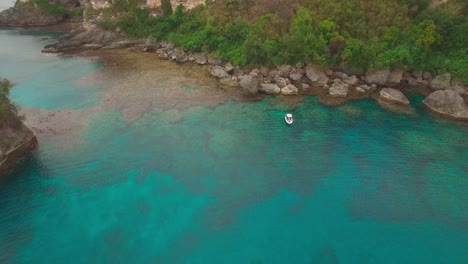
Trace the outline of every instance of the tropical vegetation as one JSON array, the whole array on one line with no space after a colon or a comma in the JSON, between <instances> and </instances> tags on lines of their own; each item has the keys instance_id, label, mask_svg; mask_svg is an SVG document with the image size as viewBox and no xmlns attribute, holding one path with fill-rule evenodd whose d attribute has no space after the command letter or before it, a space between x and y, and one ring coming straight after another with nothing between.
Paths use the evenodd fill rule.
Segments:
<instances>
[{"instance_id":1,"label":"tropical vegetation","mask_svg":"<svg viewBox=\"0 0 468 264\"><path fill-rule=\"evenodd\" d=\"M179 6L172 10L169 0L162 0L162 15L156 16L151 15L151 10L139 7L137 3L130 0L113 0L121 16L116 20L103 20L107 29L119 28L130 37L138 38L151 37L161 40L169 40L185 50L209 52L213 55L237 65L262 65L271 67L282 64L313 63L328 67L332 66L361 71L383 68L388 68L430 72L434 74L449 72L468 84L468 2L464 0L451 0L446 3L436 5L430 0L273 0L206 0L205 4L188 11Z\"/></svg>"}]
</instances>

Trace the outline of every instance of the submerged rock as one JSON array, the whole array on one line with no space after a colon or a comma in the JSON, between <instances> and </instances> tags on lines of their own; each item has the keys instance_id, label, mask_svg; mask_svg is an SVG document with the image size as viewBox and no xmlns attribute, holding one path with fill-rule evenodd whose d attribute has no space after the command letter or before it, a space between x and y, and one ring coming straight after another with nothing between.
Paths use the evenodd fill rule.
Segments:
<instances>
[{"instance_id":1,"label":"submerged rock","mask_svg":"<svg viewBox=\"0 0 468 264\"><path fill-rule=\"evenodd\" d=\"M34 148L35 148L37 144L37 140L32 131L24 125L22 123L18 128L2 127L0 129L0 175L5 171L11 168L15 165L17 158L21 158Z\"/></svg>"},{"instance_id":2,"label":"submerged rock","mask_svg":"<svg viewBox=\"0 0 468 264\"><path fill-rule=\"evenodd\" d=\"M400 91L396 89L390 88L383 88L380 92L380 99L387 102L399 104L404 105L409 105L410 103L406 96Z\"/></svg>"},{"instance_id":3,"label":"submerged rock","mask_svg":"<svg viewBox=\"0 0 468 264\"><path fill-rule=\"evenodd\" d=\"M244 75L240 77L239 85L241 86L243 90L246 95L255 95L258 93L259 87L259 80L258 76L252 75L248 74L250 75Z\"/></svg>"},{"instance_id":4,"label":"submerged rock","mask_svg":"<svg viewBox=\"0 0 468 264\"><path fill-rule=\"evenodd\" d=\"M261 91L267 94L272 95L276 95L280 94L281 90L281 89L278 85L274 84L266 83L264 83L260 85L260 91Z\"/></svg>"},{"instance_id":5,"label":"submerged rock","mask_svg":"<svg viewBox=\"0 0 468 264\"><path fill-rule=\"evenodd\" d=\"M430 94L423 102L428 108L437 113L457 119L468 120L468 107L465 103L463 98L456 92L452 90L439 90Z\"/></svg>"}]
</instances>

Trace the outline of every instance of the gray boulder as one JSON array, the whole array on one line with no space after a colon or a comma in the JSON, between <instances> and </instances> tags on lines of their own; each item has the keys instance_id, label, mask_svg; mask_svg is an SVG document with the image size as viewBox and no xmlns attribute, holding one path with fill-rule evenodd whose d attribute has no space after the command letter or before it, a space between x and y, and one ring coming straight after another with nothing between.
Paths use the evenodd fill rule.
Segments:
<instances>
[{"instance_id":1,"label":"gray boulder","mask_svg":"<svg viewBox=\"0 0 468 264\"><path fill-rule=\"evenodd\" d=\"M320 70L317 66L311 65L310 64L306 66L305 72L307 77L313 84L318 85L323 85L327 84L329 79L325 73L324 71Z\"/></svg>"},{"instance_id":2,"label":"gray boulder","mask_svg":"<svg viewBox=\"0 0 468 264\"><path fill-rule=\"evenodd\" d=\"M227 63L224 67L225 67L226 71L231 74L232 73L234 72L235 68L231 63Z\"/></svg>"},{"instance_id":3,"label":"gray boulder","mask_svg":"<svg viewBox=\"0 0 468 264\"><path fill-rule=\"evenodd\" d=\"M336 78L342 79L342 80L348 77L348 75L347 74L342 72L336 71L337 72L333 72L331 76L331 77Z\"/></svg>"},{"instance_id":4,"label":"gray boulder","mask_svg":"<svg viewBox=\"0 0 468 264\"><path fill-rule=\"evenodd\" d=\"M387 82L388 78L390 74L390 70L389 69L385 69L383 70L374 71L370 72L367 72L365 77L365 81L369 84L385 85Z\"/></svg>"},{"instance_id":5,"label":"gray boulder","mask_svg":"<svg viewBox=\"0 0 468 264\"><path fill-rule=\"evenodd\" d=\"M241 86L245 94L250 95L255 95L258 93L259 87L259 80L258 76L252 75L248 74L250 75L245 75L240 77L239 85Z\"/></svg>"},{"instance_id":6,"label":"gray boulder","mask_svg":"<svg viewBox=\"0 0 468 264\"><path fill-rule=\"evenodd\" d=\"M448 89L452 90L461 95L465 94L465 90L462 86L458 85L453 85L448 88Z\"/></svg>"},{"instance_id":7,"label":"gray boulder","mask_svg":"<svg viewBox=\"0 0 468 264\"><path fill-rule=\"evenodd\" d=\"M430 83L430 88L434 90L443 90L448 89L451 85L451 75L450 73L446 73L436 76Z\"/></svg>"},{"instance_id":8,"label":"gray boulder","mask_svg":"<svg viewBox=\"0 0 468 264\"><path fill-rule=\"evenodd\" d=\"M196 64L203 65L207 64L208 60L208 58L207 54L203 53L197 53L193 54L193 56L195 60L194 60Z\"/></svg>"},{"instance_id":9,"label":"gray boulder","mask_svg":"<svg viewBox=\"0 0 468 264\"><path fill-rule=\"evenodd\" d=\"M186 62L189 59L183 50L175 49L174 49L171 55L172 60L173 60L180 63Z\"/></svg>"},{"instance_id":10,"label":"gray boulder","mask_svg":"<svg viewBox=\"0 0 468 264\"><path fill-rule=\"evenodd\" d=\"M428 108L437 113L451 117L457 119L468 120L468 107L465 103L463 98L459 94L452 90L439 90L430 94L423 102Z\"/></svg>"},{"instance_id":11,"label":"gray boulder","mask_svg":"<svg viewBox=\"0 0 468 264\"><path fill-rule=\"evenodd\" d=\"M289 76L292 69L293 68L289 65L280 65L282 66L278 66L277 69L280 77L287 78Z\"/></svg>"},{"instance_id":12,"label":"gray boulder","mask_svg":"<svg viewBox=\"0 0 468 264\"><path fill-rule=\"evenodd\" d=\"M211 70L211 75L215 77L220 79L223 78L228 77L229 75L225 69L224 67L220 66L213 66Z\"/></svg>"},{"instance_id":13,"label":"gray boulder","mask_svg":"<svg viewBox=\"0 0 468 264\"><path fill-rule=\"evenodd\" d=\"M280 94L281 90L282 89L275 84L264 83L260 85L260 91L264 92L264 93L272 95L276 95Z\"/></svg>"},{"instance_id":14,"label":"gray boulder","mask_svg":"<svg viewBox=\"0 0 468 264\"><path fill-rule=\"evenodd\" d=\"M152 37L148 37L145 42L144 48L143 51L146 52L152 52L156 51L157 47L157 43L156 39Z\"/></svg>"},{"instance_id":15,"label":"gray boulder","mask_svg":"<svg viewBox=\"0 0 468 264\"><path fill-rule=\"evenodd\" d=\"M232 87L238 87L239 85L238 80L236 76L229 76L227 77L221 78L219 81L221 84Z\"/></svg>"},{"instance_id":16,"label":"gray boulder","mask_svg":"<svg viewBox=\"0 0 468 264\"><path fill-rule=\"evenodd\" d=\"M424 80L431 81L433 77L432 77L431 73L427 72L423 72L422 75L422 77Z\"/></svg>"},{"instance_id":17,"label":"gray boulder","mask_svg":"<svg viewBox=\"0 0 468 264\"><path fill-rule=\"evenodd\" d=\"M222 65L222 61L218 59L214 58L210 58L209 57L208 62L210 65L218 66Z\"/></svg>"},{"instance_id":18,"label":"gray boulder","mask_svg":"<svg viewBox=\"0 0 468 264\"><path fill-rule=\"evenodd\" d=\"M300 68L295 68L293 69L292 69L289 75L289 78L294 81L299 81L304 75L304 70Z\"/></svg>"},{"instance_id":19,"label":"gray boulder","mask_svg":"<svg viewBox=\"0 0 468 264\"><path fill-rule=\"evenodd\" d=\"M409 105L410 103L406 96L400 91L396 89L390 88L384 88L380 91L380 95L379 99L386 102L399 104L404 105Z\"/></svg>"},{"instance_id":20,"label":"gray boulder","mask_svg":"<svg viewBox=\"0 0 468 264\"><path fill-rule=\"evenodd\" d=\"M298 88L292 84L288 84L288 85L281 89L281 94L284 95L297 95L298 93Z\"/></svg>"},{"instance_id":21,"label":"gray boulder","mask_svg":"<svg viewBox=\"0 0 468 264\"><path fill-rule=\"evenodd\" d=\"M400 71L394 71L390 72L390 73L387 80L387 85L392 86L396 86L400 85L401 81L403 77L403 71L399 70Z\"/></svg>"},{"instance_id":22,"label":"gray boulder","mask_svg":"<svg viewBox=\"0 0 468 264\"><path fill-rule=\"evenodd\" d=\"M343 77L343 82L349 85L354 85L358 82L358 78L354 75L350 76L348 76L344 78Z\"/></svg>"},{"instance_id":23,"label":"gray boulder","mask_svg":"<svg viewBox=\"0 0 468 264\"><path fill-rule=\"evenodd\" d=\"M274 81L280 88L284 88L286 86L290 83L289 79L281 77L276 77L274 80Z\"/></svg>"},{"instance_id":24,"label":"gray boulder","mask_svg":"<svg viewBox=\"0 0 468 264\"><path fill-rule=\"evenodd\" d=\"M349 89L347 84L346 84L339 79L335 79L329 90L329 95L332 97L346 97L348 94Z\"/></svg>"}]
</instances>

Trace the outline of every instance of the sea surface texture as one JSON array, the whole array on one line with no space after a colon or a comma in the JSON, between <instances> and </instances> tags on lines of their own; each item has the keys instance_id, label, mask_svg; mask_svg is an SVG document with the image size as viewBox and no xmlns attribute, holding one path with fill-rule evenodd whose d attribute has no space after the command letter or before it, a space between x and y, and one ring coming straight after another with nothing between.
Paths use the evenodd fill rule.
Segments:
<instances>
[{"instance_id":1,"label":"sea surface texture","mask_svg":"<svg viewBox=\"0 0 468 264\"><path fill-rule=\"evenodd\" d=\"M41 54L40 49L55 37L51 34L0 30L0 76L10 78L16 84L11 97L21 105L39 138L40 148L0 186L0 263L352 263L468 263L468 126L433 117L423 109L420 96L409 95L413 108L405 113L395 113L382 109L372 100L364 100L337 107L322 106L313 96L296 105L275 97L253 103L239 100L204 79L199 68L154 60L156 66L134 72L130 67L117 73L92 59L53 56ZM286 112L294 113L295 123L287 127L283 118ZM153 79L153 83L139 84L144 78ZM212 99L204 101L201 93Z\"/></svg>"}]
</instances>

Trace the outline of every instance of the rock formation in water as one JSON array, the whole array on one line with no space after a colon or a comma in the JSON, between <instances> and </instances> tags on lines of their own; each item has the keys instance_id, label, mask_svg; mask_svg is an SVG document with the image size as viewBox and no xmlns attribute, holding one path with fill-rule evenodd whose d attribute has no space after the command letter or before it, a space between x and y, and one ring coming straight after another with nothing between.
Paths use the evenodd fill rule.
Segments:
<instances>
[{"instance_id":1,"label":"rock formation in water","mask_svg":"<svg viewBox=\"0 0 468 264\"><path fill-rule=\"evenodd\" d=\"M0 176L7 170L13 167L16 163L18 159L23 157L36 147L37 143L36 138L31 130L22 124L14 128L10 127L6 127L0 128Z\"/></svg>"},{"instance_id":2,"label":"rock formation in water","mask_svg":"<svg viewBox=\"0 0 468 264\"><path fill-rule=\"evenodd\" d=\"M11 168L16 163L17 159L22 157L35 147L37 145L37 141L32 131L25 126L18 115L16 106L9 101L9 90L11 86L10 82L6 80L0 79L0 176L7 170Z\"/></svg>"},{"instance_id":3,"label":"rock formation in water","mask_svg":"<svg viewBox=\"0 0 468 264\"><path fill-rule=\"evenodd\" d=\"M438 90L430 94L423 102L427 107L433 111L442 115L461 120L468 120L468 107L463 98L455 91L449 89L445 90Z\"/></svg>"}]
</instances>

